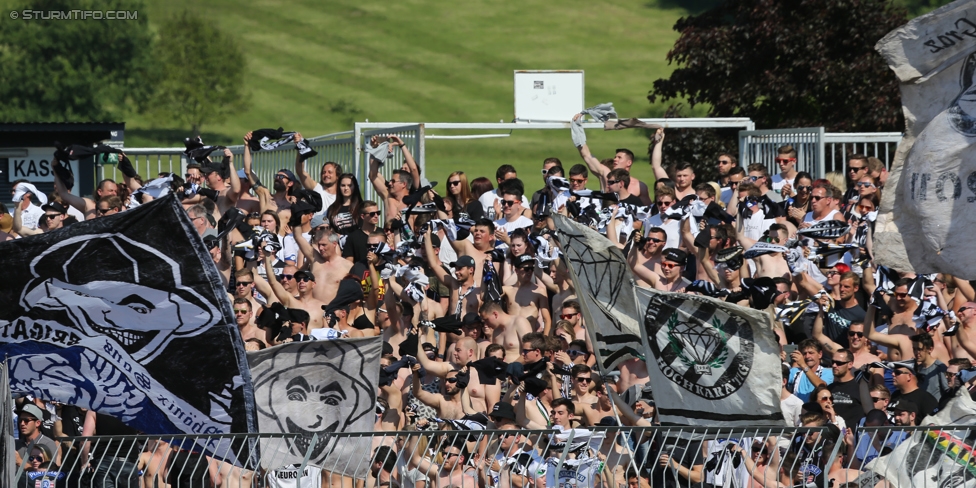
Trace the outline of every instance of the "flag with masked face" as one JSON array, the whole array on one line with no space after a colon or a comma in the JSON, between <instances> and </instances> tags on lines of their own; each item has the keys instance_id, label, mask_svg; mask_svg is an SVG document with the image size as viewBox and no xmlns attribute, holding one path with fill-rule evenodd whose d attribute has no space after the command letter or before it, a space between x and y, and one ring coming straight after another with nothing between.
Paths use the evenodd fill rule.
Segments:
<instances>
[{"instance_id":1,"label":"flag with masked face","mask_svg":"<svg viewBox=\"0 0 976 488\"><path fill-rule=\"evenodd\" d=\"M661 292L645 288L637 288L637 295L644 312L643 316L648 344L654 360L649 373L661 422L697 426L749 426L768 425L783 426L785 422L780 403L782 377L778 343L768 314L703 296Z\"/></svg>"},{"instance_id":2,"label":"flag with masked face","mask_svg":"<svg viewBox=\"0 0 976 488\"><path fill-rule=\"evenodd\" d=\"M199 439L199 446L219 458L234 461L229 442L205 437L209 435L256 431L251 385L243 347L218 271L195 228L176 197L168 196L123 213L78 223L54 232L0 243L0 269L4 270L0 312L0 353L8 359L11 391L90 409L116 418L146 434L188 434Z\"/></svg>"},{"instance_id":3,"label":"flag with masked face","mask_svg":"<svg viewBox=\"0 0 976 488\"><path fill-rule=\"evenodd\" d=\"M895 269L923 274L940 272L949 273L968 279L976 278L976 250L971 244L971 230L976 224L976 114L976 3L959 0L911 21L881 39L876 47L898 78L906 124L905 134L898 148L885 189L874 233L874 255L877 262Z\"/></svg>"},{"instance_id":4,"label":"flag with masked face","mask_svg":"<svg viewBox=\"0 0 976 488\"><path fill-rule=\"evenodd\" d=\"M634 293L633 276L622 252L604 236L559 214L552 214L557 230L556 238L559 244L581 306L586 325L595 343L596 353L605 371L609 371L622 362L635 358L644 359L639 319L640 314Z\"/></svg>"},{"instance_id":5,"label":"flag with masked face","mask_svg":"<svg viewBox=\"0 0 976 488\"><path fill-rule=\"evenodd\" d=\"M254 386L260 432L287 434L281 438L261 438L262 466L269 469L291 464L300 465L308 455L308 463L331 472L362 479L370 466L371 439L367 436L339 437L336 433L371 433L376 420L375 413L379 374L379 361L383 343L380 337L323 341L292 342L248 354Z\"/></svg>"}]
</instances>

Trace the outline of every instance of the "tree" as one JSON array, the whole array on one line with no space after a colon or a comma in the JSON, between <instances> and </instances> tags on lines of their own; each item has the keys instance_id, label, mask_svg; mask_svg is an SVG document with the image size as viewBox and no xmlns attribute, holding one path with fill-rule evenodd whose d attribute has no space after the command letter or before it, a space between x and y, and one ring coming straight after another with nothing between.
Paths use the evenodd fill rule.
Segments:
<instances>
[{"instance_id":1,"label":"tree","mask_svg":"<svg viewBox=\"0 0 976 488\"><path fill-rule=\"evenodd\" d=\"M650 102L686 99L689 105L708 104L711 117L749 117L761 128L777 128L823 126L829 131L846 132L899 131L904 129L897 79L874 49L875 43L890 31L906 22L905 12L892 6L888 0L730 0L700 15L680 19L673 28L681 34L666 59L679 65L669 78L656 80L648 96ZM670 137L666 146L667 156L687 159L694 147L679 147Z\"/></svg>"},{"instance_id":2,"label":"tree","mask_svg":"<svg viewBox=\"0 0 976 488\"><path fill-rule=\"evenodd\" d=\"M152 38L144 5L141 1L103 0L39 0L20 5L9 11L4 11L4 18L0 25L0 120L7 122L38 122L104 121L121 119L128 107L137 104L148 96L150 86L146 82L146 74L151 61ZM129 12L137 17L124 20L93 19L55 20L50 18L51 13L73 15L70 11ZM25 19L19 15L25 10L44 12L49 19Z\"/></svg>"},{"instance_id":3,"label":"tree","mask_svg":"<svg viewBox=\"0 0 976 488\"><path fill-rule=\"evenodd\" d=\"M159 30L159 40L156 45L155 57L161 67L154 97L143 109L158 119L168 121L177 120L191 127L194 134L198 134L204 124L217 123L242 110L247 103L243 88L243 78L245 70L245 58L236 40L218 29L212 20L205 20L185 10L178 15L163 22Z\"/></svg>"}]
</instances>

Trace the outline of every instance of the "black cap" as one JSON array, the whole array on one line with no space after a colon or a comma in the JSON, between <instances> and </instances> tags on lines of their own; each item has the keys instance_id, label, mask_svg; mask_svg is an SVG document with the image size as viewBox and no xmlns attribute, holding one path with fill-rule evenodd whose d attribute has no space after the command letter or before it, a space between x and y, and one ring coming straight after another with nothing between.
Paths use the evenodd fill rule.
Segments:
<instances>
[{"instance_id":1,"label":"black cap","mask_svg":"<svg viewBox=\"0 0 976 488\"><path fill-rule=\"evenodd\" d=\"M452 264L454 268L467 267L475 267L475 261L471 256L463 255L458 257L456 261Z\"/></svg>"},{"instance_id":2,"label":"black cap","mask_svg":"<svg viewBox=\"0 0 976 488\"><path fill-rule=\"evenodd\" d=\"M289 308L287 310L290 322L298 322L308 324L310 319L310 314L303 309Z\"/></svg>"},{"instance_id":3,"label":"black cap","mask_svg":"<svg viewBox=\"0 0 976 488\"><path fill-rule=\"evenodd\" d=\"M536 261L533 255L523 254L517 258L517 263L514 265L518 268L534 268L536 264Z\"/></svg>"},{"instance_id":4,"label":"black cap","mask_svg":"<svg viewBox=\"0 0 976 488\"><path fill-rule=\"evenodd\" d=\"M888 410L897 411L901 411L913 413L919 416L919 408L915 403L905 399L899 399L892 403L888 406Z\"/></svg>"},{"instance_id":5,"label":"black cap","mask_svg":"<svg viewBox=\"0 0 976 488\"><path fill-rule=\"evenodd\" d=\"M297 280L300 278L306 278L313 282L315 281L315 277L314 276L311 272L303 270L295 272L293 277Z\"/></svg>"},{"instance_id":6,"label":"black cap","mask_svg":"<svg viewBox=\"0 0 976 488\"><path fill-rule=\"evenodd\" d=\"M547 382L534 376L530 376L524 380L525 387L525 391L530 394L537 397L547 388L551 387Z\"/></svg>"},{"instance_id":7,"label":"black cap","mask_svg":"<svg viewBox=\"0 0 976 488\"><path fill-rule=\"evenodd\" d=\"M510 403L502 402L496 402L489 416L493 419L507 419L512 421L516 421L516 416L514 408Z\"/></svg>"},{"instance_id":8,"label":"black cap","mask_svg":"<svg viewBox=\"0 0 976 488\"><path fill-rule=\"evenodd\" d=\"M430 342L426 342L421 345L421 346L424 351L435 351L436 353L436 346Z\"/></svg>"},{"instance_id":9,"label":"black cap","mask_svg":"<svg viewBox=\"0 0 976 488\"><path fill-rule=\"evenodd\" d=\"M675 248L669 248L664 251L664 260L673 262L677 263L682 266L686 265L687 259L687 254L685 251Z\"/></svg>"},{"instance_id":10,"label":"black cap","mask_svg":"<svg viewBox=\"0 0 976 488\"><path fill-rule=\"evenodd\" d=\"M482 322L481 318L479 314L475 312L469 312L463 316L462 321L462 326L475 325L480 325Z\"/></svg>"},{"instance_id":11,"label":"black cap","mask_svg":"<svg viewBox=\"0 0 976 488\"><path fill-rule=\"evenodd\" d=\"M56 201L52 201L40 207L45 211L53 211L63 215L67 213L67 208L61 203Z\"/></svg>"}]
</instances>

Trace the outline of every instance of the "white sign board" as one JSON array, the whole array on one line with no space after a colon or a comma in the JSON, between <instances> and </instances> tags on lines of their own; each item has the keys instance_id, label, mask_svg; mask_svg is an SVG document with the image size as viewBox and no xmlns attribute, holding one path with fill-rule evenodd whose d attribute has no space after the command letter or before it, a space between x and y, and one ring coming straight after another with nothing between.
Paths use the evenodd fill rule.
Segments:
<instances>
[{"instance_id":1,"label":"white sign board","mask_svg":"<svg viewBox=\"0 0 976 488\"><path fill-rule=\"evenodd\" d=\"M584 72L580 70L560 70L540 71L516 70L514 74L515 118L516 122L525 121L568 122L585 108L584 89Z\"/></svg>"},{"instance_id":2,"label":"white sign board","mask_svg":"<svg viewBox=\"0 0 976 488\"><path fill-rule=\"evenodd\" d=\"M51 147L34 147L17 149L17 153L6 157L8 161L8 181L12 182L17 180L24 179L32 183L45 182L54 182L54 175L51 165L55 148ZM78 161L69 161L70 165L76 180L76 186L70 190L76 194L79 169Z\"/></svg>"}]
</instances>

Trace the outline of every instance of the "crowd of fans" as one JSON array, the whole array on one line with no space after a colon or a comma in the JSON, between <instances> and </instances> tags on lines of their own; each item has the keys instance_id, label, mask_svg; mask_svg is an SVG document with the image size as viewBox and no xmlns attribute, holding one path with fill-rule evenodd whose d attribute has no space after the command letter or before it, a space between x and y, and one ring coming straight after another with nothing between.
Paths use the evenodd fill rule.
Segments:
<instances>
[{"instance_id":1,"label":"crowd of fans","mask_svg":"<svg viewBox=\"0 0 976 488\"><path fill-rule=\"evenodd\" d=\"M973 389L976 346L976 293L971 282L945 274L925 276L884 268L873 263L871 235L887 173L883 162L857 153L848 157L846 175L830 174L821 179L797 170L797 153L790 145L779 148L775 176L759 163L742 166L731 153L716 156L717 181L701 181L689 163L663 164L664 131L659 129L652 142L653 189L630 174L634 153L622 148L600 161L584 143L577 147L583 163L568 165L553 157L542 161L541 175L520 178L513 165L500 165L492 178L456 171L430 182L399 137L373 137L366 149L371 155L368 178L377 200L364 200L358 177L333 162L324 163L316 177L307 171L302 134L292 136L300 148L294 168L280 168L272 182L260 182L251 168L252 154L269 138L246 133L241 169L228 149L220 161L208 156L219 149L188 138L187 154L196 159L184 175L165 174L144 182L122 154L118 159L124 182L100 181L93 199L66 192L64 170L56 171L56 193L43 196L27 182L16 182L13 213L0 218L0 241L56 230L75 221L113 215L173 191L179 196L227 288L245 349L256 350L286 342L380 336L384 341L375 430L395 433L374 446L369 486L556 486L567 469L577 486L781 486L855 478L863 464L895 448L905 435L872 436L861 427L914 426L946 404L959 388ZM818 436L726 439L691 445L644 432L598 435L601 427L657 425L659 417L643 360L622 362L615 371L600 371L586 322L554 234L554 212L597 230L624 252L639 284L665 291L702 294L770 313L782 351L781 403L786 427L828 427ZM29 471L59 455L55 442L39 443L28 453L24 439L97 433L95 415L30 398L20 400L18 459ZM429 430L514 430L502 436L430 435ZM399 151L404 162L387 180L380 169ZM739 460L726 472L714 465L719 452ZM835 444L843 444L837 464L824 465ZM121 433L124 427L99 418L106 432ZM325 475L325 482L352 487L350 480ZM523 434L523 429L556 431L549 434Z\"/></svg>"}]
</instances>

